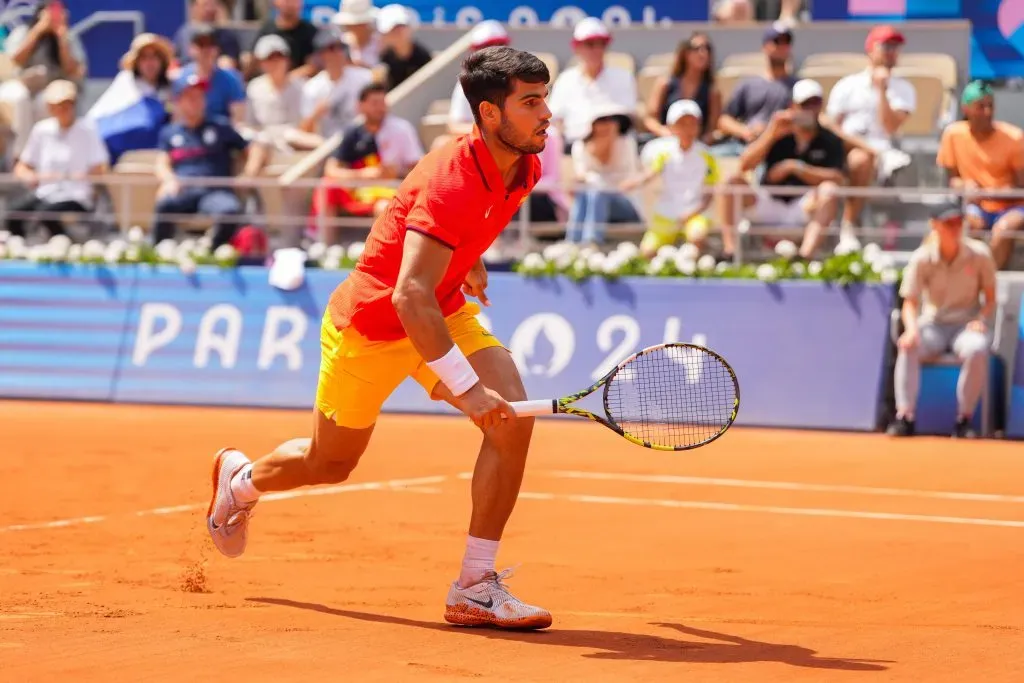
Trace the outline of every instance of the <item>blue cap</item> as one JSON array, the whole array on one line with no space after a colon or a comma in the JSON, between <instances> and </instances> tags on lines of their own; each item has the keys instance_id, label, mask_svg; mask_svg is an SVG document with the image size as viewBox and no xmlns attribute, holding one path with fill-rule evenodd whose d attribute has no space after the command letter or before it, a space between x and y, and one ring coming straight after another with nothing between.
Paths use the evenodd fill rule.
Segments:
<instances>
[{"instance_id":1,"label":"blue cap","mask_svg":"<svg viewBox=\"0 0 1024 683\"><path fill-rule=\"evenodd\" d=\"M789 37L792 41L793 34L790 25L784 22L776 21L767 28L763 35L762 45L769 42L774 42L780 37L784 36Z\"/></svg>"},{"instance_id":2,"label":"blue cap","mask_svg":"<svg viewBox=\"0 0 1024 683\"><path fill-rule=\"evenodd\" d=\"M194 87L199 87L205 90L206 82L195 73L191 73L175 80L172 86L172 93L175 98L179 97L185 90Z\"/></svg>"}]
</instances>

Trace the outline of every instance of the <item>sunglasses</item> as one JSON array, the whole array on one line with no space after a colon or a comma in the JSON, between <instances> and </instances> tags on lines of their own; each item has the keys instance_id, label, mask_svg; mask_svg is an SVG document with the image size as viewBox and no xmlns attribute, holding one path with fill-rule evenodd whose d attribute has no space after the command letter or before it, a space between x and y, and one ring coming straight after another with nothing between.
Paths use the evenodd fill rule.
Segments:
<instances>
[{"instance_id":1,"label":"sunglasses","mask_svg":"<svg viewBox=\"0 0 1024 683\"><path fill-rule=\"evenodd\" d=\"M706 43L698 43L694 44L689 44L688 49L692 51L705 52L711 52L711 46Z\"/></svg>"}]
</instances>

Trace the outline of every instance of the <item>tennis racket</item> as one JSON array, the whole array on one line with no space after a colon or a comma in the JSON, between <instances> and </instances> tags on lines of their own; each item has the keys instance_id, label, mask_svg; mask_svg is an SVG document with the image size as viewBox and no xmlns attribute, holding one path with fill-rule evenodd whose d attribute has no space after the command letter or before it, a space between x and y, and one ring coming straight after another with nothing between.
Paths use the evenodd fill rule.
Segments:
<instances>
[{"instance_id":1,"label":"tennis racket","mask_svg":"<svg viewBox=\"0 0 1024 683\"><path fill-rule=\"evenodd\" d=\"M684 343L667 343L643 349L623 361L587 389L561 398L512 402L517 415L532 416L551 414L567 414L586 418L602 424L635 444L655 450L678 451L693 449L710 443L725 433L737 417L740 399L739 385L734 371L722 356L702 346ZM603 387L604 417L572 405Z\"/></svg>"}]
</instances>

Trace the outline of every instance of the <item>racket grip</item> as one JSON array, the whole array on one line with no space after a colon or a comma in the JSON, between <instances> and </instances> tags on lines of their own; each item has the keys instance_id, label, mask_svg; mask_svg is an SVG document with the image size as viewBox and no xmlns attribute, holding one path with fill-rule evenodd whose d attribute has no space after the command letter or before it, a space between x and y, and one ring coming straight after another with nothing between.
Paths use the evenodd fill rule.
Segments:
<instances>
[{"instance_id":1,"label":"racket grip","mask_svg":"<svg viewBox=\"0 0 1024 683\"><path fill-rule=\"evenodd\" d=\"M517 416L532 416L547 415L556 413L557 400L547 399L541 400L533 400L510 402L510 404L516 412Z\"/></svg>"}]
</instances>

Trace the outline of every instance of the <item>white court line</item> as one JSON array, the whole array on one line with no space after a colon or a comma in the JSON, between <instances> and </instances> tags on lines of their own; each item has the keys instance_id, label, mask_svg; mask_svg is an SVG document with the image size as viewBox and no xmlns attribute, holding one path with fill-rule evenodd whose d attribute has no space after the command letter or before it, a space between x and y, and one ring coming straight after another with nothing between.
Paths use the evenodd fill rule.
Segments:
<instances>
[{"instance_id":1,"label":"white court line","mask_svg":"<svg viewBox=\"0 0 1024 683\"><path fill-rule=\"evenodd\" d=\"M518 498L530 500L557 501L594 504L604 504L727 511L748 512L823 517L925 522L949 524L1019 528L1024 528L1024 521L889 513L811 508L799 508L696 501L562 494L534 492L521 492Z\"/></svg>"},{"instance_id":2,"label":"white court line","mask_svg":"<svg viewBox=\"0 0 1024 683\"><path fill-rule=\"evenodd\" d=\"M1024 496L1010 495L868 487L791 482L745 480L739 479L694 477L667 475L647 475L635 474L553 470L533 473L542 476L572 479L710 486L797 491L806 492L838 493L925 498L936 499L992 502L1024 504Z\"/></svg>"},{"instance_id":3,"label":"white court line","mask_svg":"<svg viewBox=\"0 0 1024 683\"><path fill-rule=\"evenodd\" d=\"M440 493L440 489L425 487L424 485L443 483L447 476L430 476L426 477L327 486L286 492L272 493L261 496L261 502L292 499L301 497L331 495L350 492L374 490L381 490L424 493ZM91 516L65 519L39 523L19 524L0 527L0 532L35 530L58 528L102 522L121 515L111 516ZM135 516L164 515L203 509L208 506L208 502L156 508L129 513Z\"/></svg>"}]
</instances>

